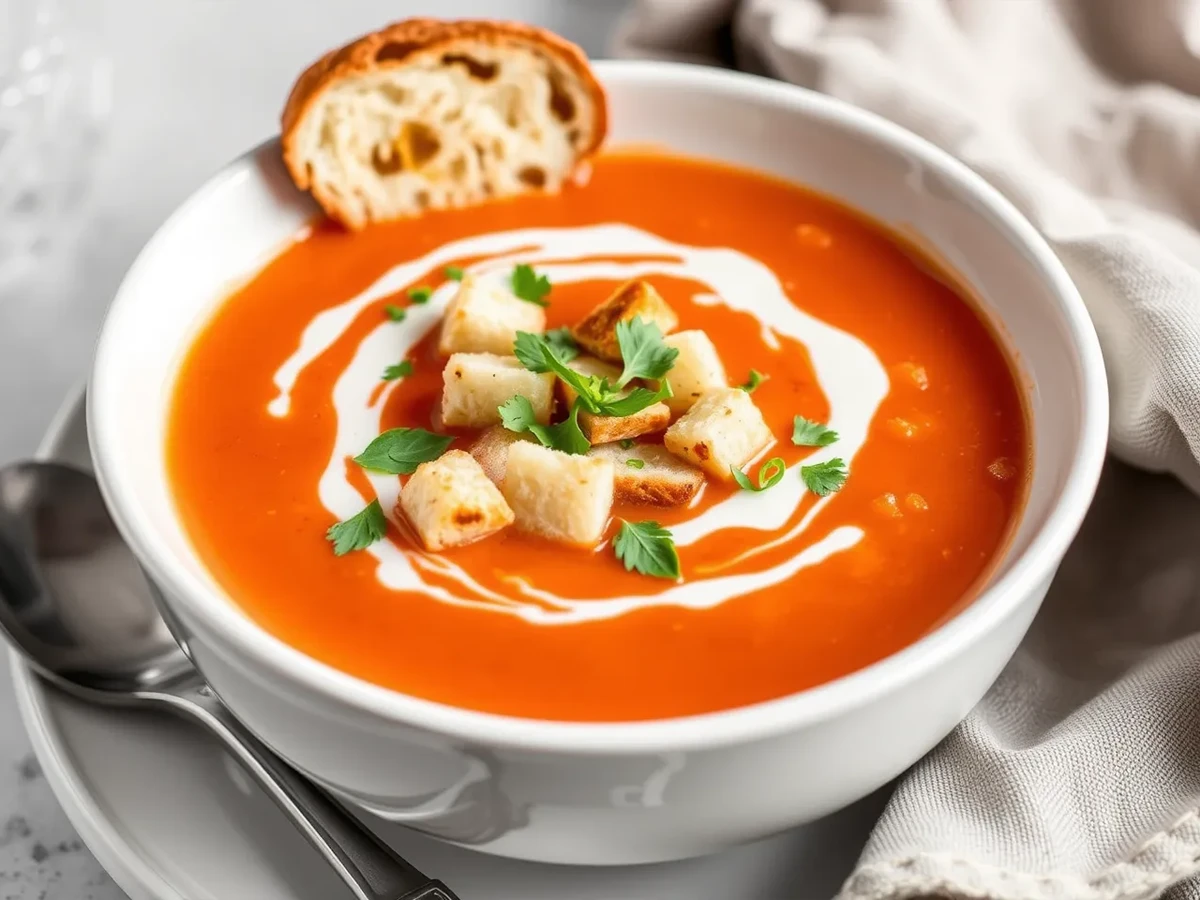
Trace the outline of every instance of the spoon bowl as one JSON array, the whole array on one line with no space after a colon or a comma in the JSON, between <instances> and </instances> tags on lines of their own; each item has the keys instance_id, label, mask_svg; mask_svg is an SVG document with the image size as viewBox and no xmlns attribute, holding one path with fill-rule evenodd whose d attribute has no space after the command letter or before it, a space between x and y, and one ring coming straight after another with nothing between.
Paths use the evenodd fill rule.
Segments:
<instances>
[{"instance_id":1,"label":"spoon bowl","mask_svg":"<svg viewBox=\"0 0 1200 900\"><path fill-rule=\"evenodd\" d=\"M94 702L157 705L193 719L220 740L342 878L357 900L457 900L441 882L431 880L388 848L333 799L277 757L232 716L202 678L168 627L148 581L113 523L95 479L85 471L55 462L21 462L0 470L0 631L41 675L68 692Z\"/></svg>"}]
</instances>

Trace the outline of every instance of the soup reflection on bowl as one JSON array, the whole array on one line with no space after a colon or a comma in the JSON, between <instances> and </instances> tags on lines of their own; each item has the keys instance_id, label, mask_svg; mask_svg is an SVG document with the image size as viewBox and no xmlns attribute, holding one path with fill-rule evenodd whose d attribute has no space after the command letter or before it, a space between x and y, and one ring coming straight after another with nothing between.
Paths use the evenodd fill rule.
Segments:
<instances>
[{"instance_id":1,"label":"soup reflection on bowl","mask_svg":"<svg viewBox=\"0 0 1200 900\"><path fill-rule=\"evenodd\" d=\"M668 64L607 63L597 67L610 93L614 148L594 160L589 179L562 190L348 232L320 219L284 175L273 143L238 161L190 200L153 239L123 284L101 338L88 409L98 471L119 524L182 625L198 664L232 708L281 753L345 798L391 821L494 853L563 862L630 863L698 855L830 812L887 781L939 740L985 691L1022 636L1092 495L1104 449L1106 395L1095 335L1064 272L1026 222L979 179L909 134L828 99L753 78ZM410 475L383 474L354 461L381 432L404 427L446 434L443 450L515 446L500 422L446 425L445 402L457 372L440 340L446 305L469 285L513 286L513 277L535 279L547 330L563 335L630 281L650 286L675 314L664 343L706 361L703 392L727 390L734 433L751 430L736 411L756 407L769 434L734 479L662 432L703 394L678 373L659 428L591 448L612 463L617 497L596 543L573 547L513 526L469 544L430 553L397 505ZM667 530L679 559L679 577L656 577L624 565L618 535L651 522ZM644 503L662 459L697 463L685 503ZM326 533L378 502L380 533L340 556ZM553 510L583 501L567 493L538 500ZM553 422L568 416L560 383Z\"/></svg>"}]
</instances>

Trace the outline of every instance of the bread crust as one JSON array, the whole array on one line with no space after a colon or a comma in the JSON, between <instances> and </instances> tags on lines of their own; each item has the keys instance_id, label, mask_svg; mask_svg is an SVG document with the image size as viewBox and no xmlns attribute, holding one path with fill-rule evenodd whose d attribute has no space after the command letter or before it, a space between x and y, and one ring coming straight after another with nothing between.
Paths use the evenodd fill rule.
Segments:
<instances>
[{"instance_id":1,"label":"bread crust","mask_svg":"<svg viewBox=\"0 0 1200 900\"><path fill-rule=\"evenodd\" d=\"M330 216L354 228L340 213L340 202L336 197L328 196L314 183L309 170L299 159L295 139L300 123L323 92L343 79L393 67L401 67L418 58L440 54L462 41L474 41L490 45L523 44L557 59L577 76L593 99L594 121L592 140L578 155L575 165L577 169L599 149L608 131L606 94L591 70L587 57L580 47L545 29L518 22L482 20L449 21L430 18L410 18L362 36L340 48L329 52L308 67L296 81L286 102L281 118L283 160L296 186L310 193ZM384 60L378 59L379 52L390 45Z\"/></svg>"}]
</instances>

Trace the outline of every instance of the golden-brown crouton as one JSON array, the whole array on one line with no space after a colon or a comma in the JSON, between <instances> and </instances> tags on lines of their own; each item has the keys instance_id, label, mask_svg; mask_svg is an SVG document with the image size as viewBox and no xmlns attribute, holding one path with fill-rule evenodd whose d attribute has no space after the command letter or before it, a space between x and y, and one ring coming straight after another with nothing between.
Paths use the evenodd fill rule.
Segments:
<instances>
[{"instance_id":1,"label":"golden-brown crouton","mask_svg":"<svg viewBox=\"0 0 1200 900\"><path fill-rule=\"evenodd\" d=\"M592 354L605 360L620 362L621 356L616 334L617 323L638 317L657 325L664 335L678 327L678 318L674 311L648 282L641 280L632 280L618 287L610 297L594 309L571 330L578 344Z\"/></svg>"},{"instance_id":2,"label":"golden-brown crouton","mask_svg":"<svg viewBox=\"0 0 1200 900\"><path fill-rule=\"evenodd\" d=\"M685 413L705 392L728 386L727 376L715 346L705 333L697 330L689 330L668 336L663 343L680 351L666 377L672 388L672 396L665 401L675 415Z\"/></svg>"},{"instance_id":3,"label":"golden-brown crouton","mask_svg":"<svg viewBox=\"0 0 1200 900\"><path fill-rule=\"evenodd\" d=\"M527 432L519 433L508 430L501 425L494 425L483 431L467 450L479 464L489 479L498 486L502 482L506 468L509 449L512 444L519 441L530 441L534 438Z\"/></svg>"},{"instance_id":4,"label":"golden-brown crouton","mask_svg":"<svg viewBox=\"0 0 1200 900\"><path fill-rule=\"evenodd\" d=\"M661 431L668 426L671 416L670 408L664 402L658 402L632 415L620 417L604 416L581 411L579 418L580 428L591 444L601 444L636 437Z\"/></svg>"},{"instance_id":5,"label":"golden-brown crouton","mask_svg":"<svg viewBox=\"0 0 1200 900\"><path fill-rule=\"evenodd\" d=\"M687 505L698 494L705 482L704 474L698 469L678 459L663 446L655 444L638 444L623 449L618 443L593 446L588 455L612 460L614 467L614 498L616 502L641 503L669 507Z\"/></svg>"},{"instance_id":6,"label":"golden-brown crouton","mask_svg":"<svg viewBox=\"0 0 1200 900\"><path fill-rule=\"evenodd\" d=\"M484 353L456 353L450 357L443 371L443 389L441 405L441 420L445 426L482 428L502 422L497 408L515 395L521 395L529 399L537 422L544 424L549 422L552 408L555 377L552 373L534 373L526 370L516 358Z\"/></svg>"},{"instance_id":7,"label":"golden-brown crouton","mask_svg":"<svg viewBox=\"0 0 1200 900\"><path fill-rule=\"evenodd\" d=\"M437 459L421 464L403 486L398 505L428 551L437 551L478 541L514 522L514 514L501 493L470 454L459 450L450 450Z\"/></svg>"},{"instance_id":8,"label":"golden-brown crouton","mask_svg":"<svg viewBox=\"0 0 1200 900\"><path fill-rule=\"evenodd\" d=\"M614 469L611 460L563 453L531 443L520 442L510 445L505 476L500 488L515 515L518 528L559 542L581 546L593 546L601 540L608 521L614 492Z\"/></svg>"},{"instance_id":9,"label":"golden-brown crouton","mask_svg":"<svg viewBox=\"0 0 1200 900\"><path fill-rule=\"evenodd\" d=\"M738 388L724 388L706 393L668 429L663 441L669 451L720 479L732 480L731 467L742 468L773 441L773 436L748 393Z\"/></svg>"},{"instance_id":10,"label":"golden-brown crouton","mask_svg":"<svg viewBox=\"0 0 1200 900\"><path fill-rule=\"evenodd\" d=\"M456 353L491 353L506 356L512 355L517 332L542 333L545 328L545 313L542 307L519 299L499 281L478 279L470 275L465 275L457 292L446 306L439 339L439 352L446 356Z\"/></svg>"}]
</instances>

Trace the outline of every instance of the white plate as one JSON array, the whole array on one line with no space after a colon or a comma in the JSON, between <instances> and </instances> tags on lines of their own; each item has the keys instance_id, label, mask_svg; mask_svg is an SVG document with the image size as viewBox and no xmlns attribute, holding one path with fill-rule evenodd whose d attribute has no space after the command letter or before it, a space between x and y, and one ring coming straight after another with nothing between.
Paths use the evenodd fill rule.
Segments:
<instances>
[{"instance_id":1,"label":"white plate","mask_svg":"<svg viewBox=\"0 0 1200 900\"><path fill-rule=\"evenodd\" d=\"M132 900L341 900L347 893L264 796L250 784L217 746L191 725L165 715L92 707L46 686L14 657L11 667L19 708L37 756L55 793L83 840ZM542 865L486 856L401 830L387 832L396 848L427 873L441 878L465 900L802 900L833 897L848 873L885 799L881 793L820 822L713 857L654 866L590 869ZM70 398L43 441L42 455L89 466L81 391Z\"/></svg>"}]
</instances>

